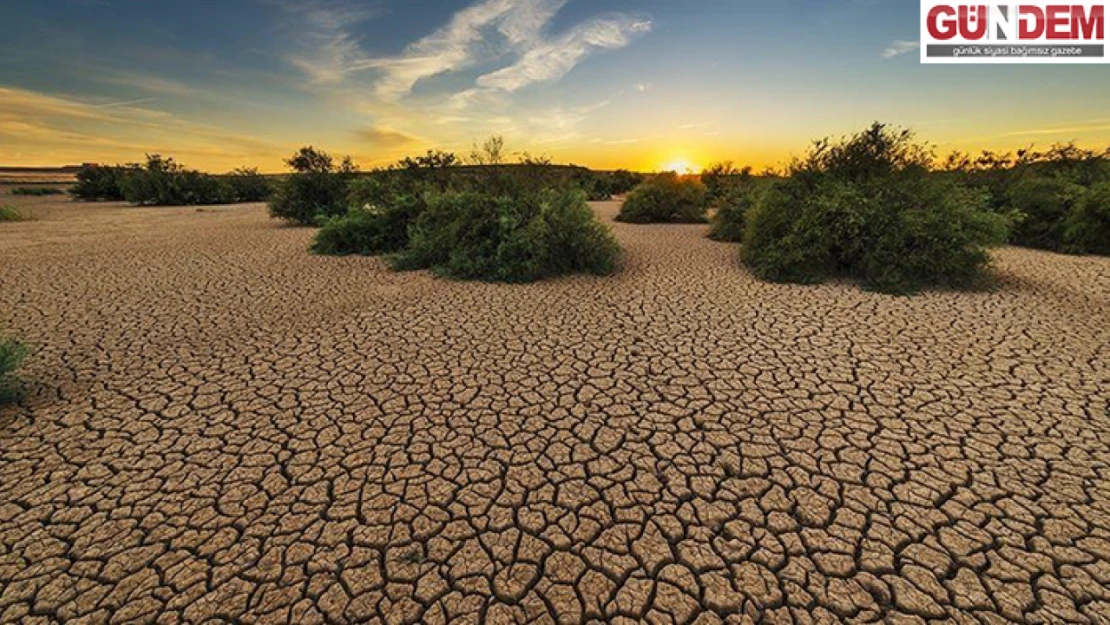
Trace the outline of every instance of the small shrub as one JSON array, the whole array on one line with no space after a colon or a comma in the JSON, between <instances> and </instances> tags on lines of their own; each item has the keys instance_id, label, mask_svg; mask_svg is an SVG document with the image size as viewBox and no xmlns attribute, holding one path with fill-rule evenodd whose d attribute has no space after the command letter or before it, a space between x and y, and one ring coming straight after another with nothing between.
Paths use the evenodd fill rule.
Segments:
<instances>
[{"instance_id":1,"label":"small shrub","mask_svg":"<svg viewBox=\"0 0 1110 625\"><path fill-rule=\"evenodd\" d=\"M40 197L44 196L63 195L67 192L65 190L49 187L19 187L12 189L11 194L19 196L35 196Z\"/></svg>"},{"instance_id":2,"label":"small shrub","mask_svg":"<svg viewBox=\"0 0 1110 625\"><path fill-rule=\"evenodd\" d=\"M625 170L618 170L610 172L593 171L583 167L571 166L571 181L573 186L586 192L589 201L610 201L614 196L623 195L634 189L643 179L643 177Z\"/></svg>"},{"instance_id":3,"label":"small shrub","mask_svg":"<svg viewBox=\"0 0 1110 625\"><path fill-rule=\"evenodd\" d=\"M105 166L97 165L85 165L80 168L76 175L77 184L69 191L76 199L86 201L124 201L124 180L130 175L142 169L137 165L130 165Z\"/></svg>"},{"instance_id":4,"label":"small shrub","mask_svg":"<svg viewBox=\"0 0 1110 625\"><path fill-rule=\"evenodd\" d=\"M706 222L707 195L705 186L694 177L681 177L673 173L664 173L656 176L644 182L629 194L617 216L618 221L630 223L702 223Z\"/></svg>"},{"instance_id":5,"label":"small shrub","mask_svg":"<svg viewBox=\"0 0 1110 625\"><path fill-rule=\"evenodd\" d=\"M619 169L608 174L610 191L614 195L624 195L635 189L644 179L643 175L625 170Z\"/></svg>"},{"instance_id":6,"label":"small shrub","mask_svg":"<svg viewBox=\"0 0 1110 625\"><path fill-rule=\"evenodd\" d=\"M819 213L823 207L819 205L811 209L807 202L809 196L784 183L768 191L746 216L742 252L741 257L757 277L770 281L809 284L824 281L835 271L831 237L821 229L812 213Z\"/></svg>"},{"instance_id":7,"label":"small shrub","mask_svg":"<svg viewBox=\"0 0 1110 625\"><path fill-rule=\"evenodd\" d=\"M750 182L731 186L716 203L716 211L710 221L711 225L708 237L714 240L725 242L742 242L748 212L754 204L760 191L755 185Z\"/></svg>"},{"instance_id":8,"label":"small shrub","mask_svg":"<svg viewBox=\"0 0 1110 625\"><path fill-rule=\"evenodd\" d=\"M1009 189L1010 207L1018 214L1018 222L1015 229L1013 240L1017 245L1059 251L1064 248L1064 221L1068 215L1079 203L1085 192L1084 188L1063 178L1053 177L1030 176L1016 183Z\"/></svg>"},{"instance_id":9,"label":"small shrub","mask_svg":"<svg viewBox=\"0 0 1110 625\"><path fill-rule=\"evenodd\" d=\"M791 166L790 177L759 197L747 220L741 257L758 277L775 281L814 283L840 274L860 279L867 288L890 293L909 293L928 286L964 287L980 282L990 261L988 248L1003 243L1008 233L1009 220L990 210L987 194L968 188L952 179L935 176L928 171L931 157L927 148L914 142L912 134L878 124L839 143L818 142L806 159Z\"/></svg>"},{"instance_id":10,"label":"small shrub","mask_svg":"<svg viewBox=\"0 0 1110 625\"><path fill-rule=\"evenodd\" d=\"M731 161L715 163L704 169L700 175L700 179L707 189L707 197L710 204L714 205L726 199L735 187L745 185L750 181L752 168L748 166L741 169L736 168Z\"/></svg>"},{"instance_id":11,"label":"small shrub","mask_svg":"<svg viewBox=\"0 0 1110 625\"><path fill-rule=\"evenodd\" d=\"M412 170L435 170L444 169L461 165L462 161L456 154L440 150L434 150L428 149L425 154L414 157L405 157L397 163L400 168Z\"/></svg>"},{"instance_id":12,"label":"small shrub","mask_svg":"<svg viewBox=\"0 0 1110 625\"><path fill-rule=\"evenodd\" d=\"M132 172L123 179L122 185L124 198L129 202L136 205L157 206L183 206L229 204L235 201L234 194L230 186L217 177L188 169L175 162L173 158L165 158L155 154L147 157L146 167Z\"/></svg>"},{"instance_id":13,"label":"small shrub","mask_svg":"<svg viewBox=\"0 0 1110 625\"><path fill-rule=\"evenodd\" d=\"M1065 245L1065 251L1072 253L1110 255L1110 182L1104 182L1092 186L1069 212L1063 223L1063 238Z\"/></svg>"},{"instance_id":14,"label":"small shrub","mask_svg":"<svg viewBox=\"0 0 1110 625\"><path fill-rule=\"evenodd\" d=\"M608 229L597 221L582 191L547 190L518 196L500 195L479 191L435 193L427 195L427 206L413 224L409 248L393 260L394 269L407 270L431 268L440 274L460 279L513 282L528 282L571 273L609 274L614 270L620 250Z\"/></svg>"},{"instance_id":15,"label":"small shrub","mask_svg":"<svg viewBox=\"0 0 1110 625\"><path fill-rule=\"evenodd\" d=\"M0 404L17 399L21 393L21 386L14 373L22 364L28 354L28 350L25 345L17 341L9 339L0 339Z\"/></svg>"},{"instance_id":16,"label":"small shrub","mask_svg":"<svg viewBox=\"0 0 1110 625\"><path fill-rule=\"evenodd\" d=\"M958 153L950 155L944 165L942 175L955 177L989 194L992 210L1011 217L1016 225L1011 242L1017 245L1063 252L1080 253L1085 249L1095 249L1100 247L1091 241L1074 244L1075 237L1083 237L1082 228L1075 224L1084 220L1079 213L1089 214L1098 208L1085 204L1086 199L1096 186L1110 182L1110 149L1099 152L1069 144L1056 144L1044 152L1031 149L1018 150L1016 154L983 151L977 158Z\"/></svg>"},{"instance_id":17,"label":"small shrub","mask_svg":"<svg viewBox=\"0 0 1110 625\"><path fill-rule=\"evenodd\" d=\"M271 196L272 188L270 181L255 168L242 168L234 170L222 178L228 187L234 202L253 203L266 201Z\"/></svg>"},{"instance_id":18,"label":"small shrub","mask_svg":"<svg viewBox=\"0 0 1110 625\"><path fill-rule=\"evenodd\" d=\"M125 200L135 205L158 206L183 206L229 204L237 202L255 202L264 200L270 193L270 182L255 169L238 169L224 176L216 176L185 168L173 159L155 154L148 155L145 165L106 166L84 165L77 174L77 183L71 191L75 198L88 201L114 201Z\"/></svg>"},{"instance_id":19,"label":"small shrub","mask_svg":"<svg viewBox=\"0 0 1110 625\"><path fill-rule=\"evenodd\" d=\"M314 241L313 250L317 254L338 255L356 254L369 256L399 252L409 244L409 228L424 210L425 204L422 194L403 194L393 197L390 202L360 203L349 209L345 215L329 218L323 224Z\"/></svg>"},{"instance_id":20,"label":"small shrub","mask_svg":"<svg viewBox=\"0 0 1110 625\"><path fill-rule=\"evenodd\" d=\"M15 222L28 221L31 219L17 208L13 206L0 206L0 222Z\"/></svg>"},{"instance_id":21,"label":"small shrub","mask_svg":"<svg viewBox=\"0 0 1110 625\"><path fill-rule=\"evenodd\" d=\"M575 170L572 178L574 185L585 193L589 201L608 201L614 196L612 180L608 175L598 172L594 172L584 168Z\"/></svg>"},{"instance_id":22,"label":"small shrub","mask_svg":"<svg viewBox=\"0 0 1110 625\"><path fill-rule=\"evenodd\" d=\"M310 146L303 149L286 161L293 173L278 185L269 199L269 209L272 216L300 225L311 225L319 223L328 218L346 214L348 207L347 200L349 184L357 173L357 169L348 156L336 166L332 157L326 153Z\"/></svg>"},{"instance_id":23,"label":"small shrub","mask_svg":"<svg viewBox=\"0 0 1110 625\"><path fill-rule=\"evenodd\" d=\"M397 238L397 230L392 228L384 213L363 208L351 208L345 215L328 218L324 221L320 230L316 235L311 250L317 254L342 256L355 254L371 256L400 251L407 242L407 236Z\"/></svg>"}]
</instances>

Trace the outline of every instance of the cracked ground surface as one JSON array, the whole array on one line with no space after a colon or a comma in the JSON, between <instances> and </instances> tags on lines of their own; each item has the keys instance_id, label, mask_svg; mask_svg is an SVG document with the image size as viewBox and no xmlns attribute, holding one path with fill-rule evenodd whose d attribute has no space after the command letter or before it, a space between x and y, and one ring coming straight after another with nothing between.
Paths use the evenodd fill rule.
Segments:
<instances>
[{"instance_id":1,"label":"cracked ground surface","mask_svg":"<svg viewBox=\"0 0 1110 625\"><path fill-rule=\"evenodd\" d=\"M312 231L277 226L259 205L205 210L80 206L25 200L41 221L0 225L0 323L38 346L25 374L33 389L25 403L0 410L0 622L493 622L808 623L813 622L1110 623L1110 261L1006 248L997 254L1003 287L992 293L930 293L907 299L864 293L854 285L790 286L759 283L736 264L734 247L705 240L703 226L613 226L627 253L624 270L610 278L576 277L527 287L462 283L388 272L377 258L318 258L305 252ZM599 204L596 209L610 221L617 205Z\"/></svg>"}]
</instances>

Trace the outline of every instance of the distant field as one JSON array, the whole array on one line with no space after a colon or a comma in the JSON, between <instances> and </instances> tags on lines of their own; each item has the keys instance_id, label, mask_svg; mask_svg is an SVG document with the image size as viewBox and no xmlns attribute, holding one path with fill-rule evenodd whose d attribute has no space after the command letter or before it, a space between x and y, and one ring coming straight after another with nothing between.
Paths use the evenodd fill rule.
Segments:
<instances>
[{"instance_id":1,"label":"distant field","mask_svg":"<svg viewBox=\"0 0 1110 625\"><path fill-rule=\"evenodd\" d=\"M0 167L0 185L10 185L73 184L76 180L77 168L72 167L58 168L32 168Z\"/></svg>"}]
</instances>

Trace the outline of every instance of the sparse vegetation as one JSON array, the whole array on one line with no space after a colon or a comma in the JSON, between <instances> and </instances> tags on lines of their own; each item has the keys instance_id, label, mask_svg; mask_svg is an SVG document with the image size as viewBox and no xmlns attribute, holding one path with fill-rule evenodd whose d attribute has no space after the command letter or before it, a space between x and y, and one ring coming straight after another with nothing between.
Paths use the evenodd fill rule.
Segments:
<instances>
[{"instance_id":1,"label":"sparse vegetation","mask_svg":"<svg viewBox=\"0 0 1110 625\"><path fill-rule=\"evenodd\" d=\"M409 227L423 211L426 205L424 191L419 188L404 190L375 179L358 180L352 185L351 196L353 205L345 215L328 218L314 240L313 251L320 254L337 255L377 255L399 252L409 244Z\"/></svg>"},{"instance_id":2,"label":"sparse vegetation","mask_svg":"<svg viewBox=\"0 0 1110 625\"><path fill-rule=\"evenodd\" d=\"M629 194L617 217L618 221L643 224L650 223L702 223L706 222L707 200L707 189L696 177L680 176L673 173L663 173L648 179Z\"/></svg>"},{"instance_id":3,"label":"sparse vegetation","mask_svg":"<svg viewBox=\"0 0 1110 625\"><path fill-rule=\"evenodd\" d=\"M618 169L608 174L610 181L610 190L613 195L626 195L637 187L645 179L642 174L635 173L622 169Z\"/></svg>"},{"instance_id":4,"label":"sparse vegetation","mask_svg":"<svg viewBox=\"0 0 1110 625\"><path fill-rule=\"evenodd\" d=\"M77 199L87 201L127 201L135 205L156 206L178 206L209 205L264 201L270 194L271 186L269 180L255 169L242 168L221 176L204 173L186 168L170 157L154 154L148 155L145 165L130 164L110 166L85 165L77 172L77 183L70 192Z\"/></svg>"},{"instance_id":5,"label":"sparse vegetation","mask_svg":"<svg viewBox=\"0 0 1110 625\"><path fill-rule=\"evenodd\" d=\"M1102 182L1091 186L1064 219L1063 236L1066 251L1078 253L1110 255L1110 182Z\"/></svg>"},{"instance_id":6,"label":"sparse vegetation","mask_svg":"<svg viewBox=\"0 0 1110 625\"><path fill-rule=\"evenodd\" d=\"M1016 225L1012 240L1016 245L1059 251L1064 249L1064 221L1081 200L1085 192L1084 187L1060 178L1032 176L1015 182L1007 191L1007 209L1014 211Z\"/></svg>"},{"instance_id":7,"label":"sparse vegetation","mask_svg":"<svg viewBox=\"0 0 1110 625\"><path fill-rule=\"evenodd\" d=\"M344 215L348 209L348 187L358 170L350 158L346 157L337 164L331 155L308 145L286 161L293 173L278 185L269 199L269 209L272 216L298 225L311 225L318 224L329 218Z\"/></svg>"},{"instance_id":8,"label":"sparse vegetation","mask_svg":"<svg viewBox=\"0 0 1110 625\"><path fill-rule=\"evenodd\" d=\"M615 196L626 194L637 186L642 180L642 176L623 170L608 172L593 171L585 168L572 166L572 176L573 185L587 193L589 201L606 201L611 199Z\"/></svg>"},{"instance_id":9,"label":"sparse vegetation","mask_svg":"<svg viewBox=\"0 0 1110 625\"><path fill-rule=\"evenodd\" d=\"M427 206L412 226L409 247L392 261L397 270L432 269L442 275L460 279L513 282L528 282L571 273L609 274L614 270L620 250L608 229L597 221L581 191L549 190L513 196L474 191L436 193L427 196Z\"/></svg>"},{"instance_id":10,"label":"sparse vegetation","mask_svg":"<svg viewBox=\"0 0 1110 625\"><path fill-rule=\"evenodd\" d=\"M21 342L11 339L0 338L0 404L4 404L19 398L22 391L21 383L14 374L21 366L28 354L28 348Z\"/></svg>"},{"instance_id":11,"label":"sparse vegetation","mask_svg":"<svg viewBox=\"0 0 1110 625\"><path fill-rule=\"evenodd\" d=\"M87 165L82 166L76 175L77 184L71 189L71 193L77 200L90 201L124 201L124 180L131 174L141 170L140 165L130 164L113 166Z\"/></svg>"},{"instance_id":12,"label":"sparse vegetation","mask_svg":"<svg viewBox=\"0 0 1110 625\"><path fill-rule=\"evenodd\" d=\"M395 219L400 216L398 212L373 208L352 207L345 215L327 218L323 223L313 242L312 251L318 254L331 255L363 255L372 256L400 251L404 248L408 241L408 222Z\"/></svg>"},{"instance_id":13,"label":"sparse vegetation","mask_svg":"<svg viewBox=\"0 0 1110 625\"><path fill-rule=\"evenodd\" d=\"M492 135L480 145L476 141L473 145L469 158L469 162L474 165L481 166L494 166L502 164L505 161L506 153L505 141L502 135Z\"/></svg>"},{"instance_id":14,"label":"sparse vegetation","mask_svg":"<svg viewBox=\"0 0 1110 625\"><path fill-rule=\"evenodd\" d=\"M750 178L743 184L731 185L719 198L715 203L716 211L710 221L711 225L708 236L714 240L725 242L742 242L747 215L758 199L759 195L764 189Z\"/></svg>"},{"instance_id":15,"label":"sparse vegetation","mask_svg":"<svg viewBox=\"0 0 1110 625\"><path fill-rule=\"evenodd\" d=\"M791 165L788 178L763 194L747 218L742 258L761 279L812 284L838 275L860 279L867 288L890 293L908 293L930 286L963 287L980 282L990 261L988 248L1006 241L1008 219L990 210L986 193L931 174L932 155L928 147L917 143L911 133L876 123L866 130L840 142L818 141L805 159Z\"/></svg>"},{"instance_id":16,"label":"sparse vegetation","mask_svg":"<svg viewBox=\"0 0 1110 625\"><path fill-rule=\"evenodd\" d=\"M1046 151L1022 150L1015 155L986 152L974 158L959 153L949 156L944 166L945 173L987 193L993 210L1012 218L1016 224L1010 241L1017 245L1078 254L1106 254L1106 239L1098 216L1110 210L1106 204L1107 196L1099 191L1102 185L1110 182L1110 150L1100 152L1080 148L1072 144L1058 144Z\"/></svg>"},{"instance_id":17,"label":"sparse vegetation","mask_svg":"<svg viewBox=\"0 0 1110 625\"><path fill-rule=\"evenodd\" d=\"M444 191L470 180L454 175L453 169L458 167L458 159L452 153L429 151L423 156L405 158L392 168L376 171L370 176L354 180L349 184L348 199L349 209L345 214L328 218L323 222L312 248L315 253L333 255L377 255L398 252L408 246L410 226L426 207L425 194Z\"/></svg>"},{"instance_id":18,"label":"sparse vegetation","mask_svg":"<svg viewBox=\"0 0 1110 625\"><path fill-rule=\"evenodd\" d=\"M59 195L63 195L67 192L65 190L52 187L18 187L11 190L11 195L22 196L33 196L37 197Z\"/></svg>"},{"instance_id":19,"label":"sparse vegetation","mask_svg":"<svg viewBox=\"0 0 1110 625\"><path fill-rule=\"evenodd\" d=\"M183 206L229 204L236 200L232 188L215 176L188 169L169 158L155 154L147 156L147 162L144 168L133 171L124 178L122 183L124 200L136 205L159 206Z\"/></svg>"},{"instance_id":20,"label":"sparse vegetation","mask_svg":"<svg viewBox=\"0 0 1110 625\"><path fill-rule=\"evenodd\" d=\"M707 199L710 205L715 205L726 199L735 186L746 184L751 178L752 169L749 165L739 169L730 161L715 163L704 169L700 175L700 179L707 189Z\"/></svg>"},{"instance_id":21,"label":"sparse vegetation","mask_svg":"<svg viewBox=\"0 0 1110 625\"><path fill-rule=\"evenodd\" d=\"M0 206L0 222L14 222L29 221L30 217L25 214L16 207L12 206Z\"/></svg>"},{"instance_id":22,"label":"sparse vegetation","mask_svg":"<svg viewBox=\"0 0 1110 625\"><path fill-rule=\"evenodd\" d=\"M392 264L399 269L432 268L442 274L462 279L518 282L530 281L573 272L607 273L612 270L618 250L608 230L599 224L586 203L586 188L598 182L595 173L583 168L553 165L548 158L523 154L516 164L504 164L504 143L494 137L469 158L483 164L465 166L451 153L430 151L422 156L404 159L392 166L351 182L348 200L351 207L345 214L325 219L312 247L315 253L338 255L374 255L398 253Z\"/></svg>"},{"instance_id":23,"label":"sparse vegetation","mask_svg":"<svg viewBox=\"0 0 1110 625\"><path fill-rule=\"evenodd\" d=\"M270 196L273 189L270 181L255 168L239 168L224 176L223 181L230 190L230 194L234 202L241 203L265 202Z\"/></svg>"},{"instance_id":24,"label":"sparse vegetation","mask_svg":"<svg viewBox=\"0 0 1110 625\"><path fill-rule=\"evenodd\" d=\"M773 179L771 176L758 178L752 176L752 167L736 168L730 160L711 165L703 171L700 177L707 190L707 195L710 206L714 211L710 221L711 226L708 235L711 239L724 242L742 242L747 214L757 200L759 195Z\"/></svg>"}]
</instances>

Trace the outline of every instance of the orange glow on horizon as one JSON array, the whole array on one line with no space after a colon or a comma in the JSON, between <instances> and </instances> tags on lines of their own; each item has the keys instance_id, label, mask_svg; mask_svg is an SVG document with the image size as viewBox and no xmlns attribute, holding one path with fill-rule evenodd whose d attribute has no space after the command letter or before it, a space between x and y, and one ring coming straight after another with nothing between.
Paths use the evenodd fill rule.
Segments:
<instances>
[{"instance_id":1,"label":"orange glow on horizon","mask_svg":"<svg viewBox=\"0 0 1110 625\"><path fill-rule=\"evenodd\" d=\"M689 175L698 174L702 171L703 167L688 160L683 158L677 158L667 162L658 169L662 172L674 172L680 175Z\"/></svg>"}]
</instances>

